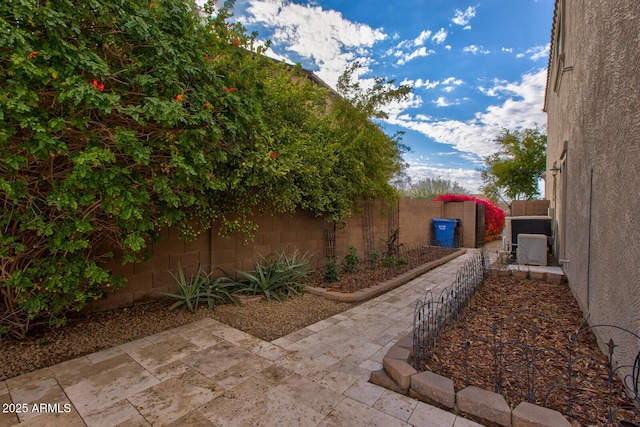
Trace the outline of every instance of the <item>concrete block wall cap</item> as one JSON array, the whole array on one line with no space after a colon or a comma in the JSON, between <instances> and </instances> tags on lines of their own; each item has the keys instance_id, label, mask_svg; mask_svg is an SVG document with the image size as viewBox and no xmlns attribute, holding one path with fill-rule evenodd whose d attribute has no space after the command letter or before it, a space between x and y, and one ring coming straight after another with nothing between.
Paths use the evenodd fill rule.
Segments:
<instances>
[{"instance_id":1,"label":"concrete block wall cap","mask_svg":"<svg viewBox=\"0 0 640 427\"><path fill-rule=\"evenodd\" d=\"M474 386L469 386L457 393L456 398L457 405L459 410L481 420L486 421L491 424L508 427L511 426L511 410L503 396Z\"/></svg>"},{"instance_id":2,"label":"concrete block wall cap","mask_svg":"<svg viewBox=\"0 0 640 427\"><path fill-rule=\"evenodd\" d=\"M389 377L403 389L409 389L411 382L411 376L418 372L406 362L399 360L385 357L383 360L383 367Z\"/></svg>"},{"instance_id":3,"label":"concrete block wall cap","mask_svg":"<svg viewBox=\"0 0 640 427\"><path fill-rule=\"evenodd\" d=\"M572 424L557 411L526 402L522 402L512 411L512 427L570 427Z\"/></svg>"}]
</instances>

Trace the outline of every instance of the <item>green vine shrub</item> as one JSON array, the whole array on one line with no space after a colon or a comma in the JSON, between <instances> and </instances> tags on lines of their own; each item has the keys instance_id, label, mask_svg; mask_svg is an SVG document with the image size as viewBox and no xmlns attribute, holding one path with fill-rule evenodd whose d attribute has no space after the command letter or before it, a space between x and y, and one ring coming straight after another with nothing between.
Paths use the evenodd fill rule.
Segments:
<instances>
[{"instance_id":1,"label":"green vine shrub","mask_svg":"<svg viewBox=\"0 0 640 427\"><path fill-rule=\"evenodd\" d=\"M145 260L147 244L157 239L163 227L178 226L185 239L193 239L219 218L222 234L243 231L250 237L256 226L247 219L256 209L292 213L297 206L334 221L348 216L359 196L392 200L396 195L388 182L400 169L401 144L370 121L370 106L331 96L327 90L310 83L298 67L287 67L264 57L251 36L221 7L212 2L205 7L206 16L198 15L192 0L60 1L11 0L0 3L0 263L0 333L23 338L34 323L63 324L68 310L79 310L108 291L123 286L124 280L102 267L105 259L116 254L124 263Z\"/></svg>"}]
</instances>

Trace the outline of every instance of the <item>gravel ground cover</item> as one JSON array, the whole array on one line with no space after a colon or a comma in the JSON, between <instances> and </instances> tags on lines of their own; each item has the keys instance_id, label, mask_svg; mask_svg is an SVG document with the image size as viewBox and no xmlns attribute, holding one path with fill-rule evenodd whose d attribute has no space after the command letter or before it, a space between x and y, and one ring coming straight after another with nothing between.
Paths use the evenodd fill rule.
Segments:
<instances>
[{"instance_id":1,"label":"gravel ground cover","mask_svg":"<svg viewBox=\"0 0 640 427\"><path fill-rule=\"evenodd\" d=\"M203 318L212 318L249 333L259 338L270 341L353 307L354 304L336 302L309 294L303 294L281 302L260 300L249 301L241 305L226 305L218 306L212 311L202 306L196 311L192 313L185 310L168 310L173 301L164 300L96 314L80 319L70 319L64 327L54 330L42 328L25 340L0 340L0 381L103 349L111 347L199 320Z\"/></svg>"}]
</instances>

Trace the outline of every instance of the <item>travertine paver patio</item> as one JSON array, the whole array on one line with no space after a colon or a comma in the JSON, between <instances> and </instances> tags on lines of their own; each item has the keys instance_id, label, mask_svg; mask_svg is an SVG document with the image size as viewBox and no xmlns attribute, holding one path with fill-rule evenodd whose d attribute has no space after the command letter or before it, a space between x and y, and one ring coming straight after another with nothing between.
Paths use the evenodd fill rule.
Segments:
<instances>
[{"instance_id":1,"label":"travertine paver patio","mask_svg":"<svg viewBox=\"0 0 640 427\"><path fill-rule=\"evenodd\" d=\"M369 383L370 371L381 369L383 356L396 341L411 331L415 302L423 297L426 289L439 290L449 285L457 271L474 250L394 290L337 315L309 326L269 343L211 319L207 319L72 360L0 383L0 401L7 410L0 414L0 427L15 424L41 426L185 425L212 426L412 426L462 427L479 425L461 417ZM17 414L15 409L25 409Z\"/></svg>"}]
</instances>

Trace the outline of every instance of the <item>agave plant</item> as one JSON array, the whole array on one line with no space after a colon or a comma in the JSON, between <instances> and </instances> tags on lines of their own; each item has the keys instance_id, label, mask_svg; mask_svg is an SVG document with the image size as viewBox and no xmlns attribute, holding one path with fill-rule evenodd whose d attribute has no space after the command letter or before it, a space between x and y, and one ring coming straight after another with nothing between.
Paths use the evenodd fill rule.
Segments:
<instances>
[{"instance_id":1,"label":"agave plant","mask_svg":"<svg viewBox=\"0 0 640 427\"><path fill-rule=\"evenodd\" d=\"M236 300L233 295L238 291L238 286L236 282L227 277L219 277L208 281L201 290L202 296L205 298L210 309L213 309L216 304L221 304L230 303L235 304Z\"/></svg>"},{"instance_id":2,"label":"agave plant","mask_svg":"<svg viewBox=\"0 0 640 427\"><path fill-rule=\"evenodd\" d=\"M200 262L195 274L187 279L180 264L178 264L178 274L171 273L175 280L178 286L178 293L160 292L177 300L169 309L173 310L183 306L193 313L201 302L206 302L211 310L218 303L224 303L228 302L235 303L235 300L232 295L238 288L237 284L225 277L217 278L212 278L210 273L206 273L202 270Z\"/></svg>"},{"instance_id":3,"label":"agave plant","mask_svg":"<svg viewBox=\"0 0 640 427\"><path fill-rule=\"evenodd\" d=\"M242 276L238 283L242 286L239 292L255 295L264 295L267 300L282 300L294 294L299 294L302 290L304 286L303 280L309 275L310 261L308 254L302 254L296 249L290 256L284 251L278 253L271 257L267 258L261 256L259 261L254 262L254 271L235 271L238 275Z\"/></svg>"}]
</instances>

